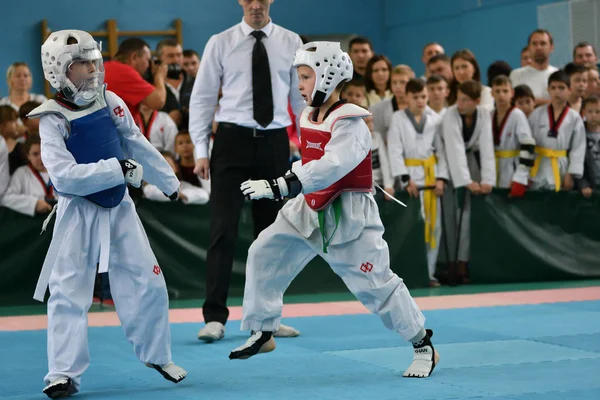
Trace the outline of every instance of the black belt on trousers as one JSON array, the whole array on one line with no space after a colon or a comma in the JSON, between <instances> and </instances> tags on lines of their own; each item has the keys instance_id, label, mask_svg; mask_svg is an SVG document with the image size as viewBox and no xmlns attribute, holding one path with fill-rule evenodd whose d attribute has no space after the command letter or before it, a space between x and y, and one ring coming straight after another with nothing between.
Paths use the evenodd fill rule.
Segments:
<instances>
[{"instance_id":1,"label":"black belt on trousers","mask_svg":"<svg viewBox=\"0 0 600 400\"><path fill-rule=\"evenodd\" d=\"M219 122L219 127L228 131L236 131L242 133L251 135L256 138L260 138L277 134L284 133L287 135L287 128L280 128L264 130L265 129L252 128L241 126L233 123L225 122Z\"/></svg>"}]
</instances>

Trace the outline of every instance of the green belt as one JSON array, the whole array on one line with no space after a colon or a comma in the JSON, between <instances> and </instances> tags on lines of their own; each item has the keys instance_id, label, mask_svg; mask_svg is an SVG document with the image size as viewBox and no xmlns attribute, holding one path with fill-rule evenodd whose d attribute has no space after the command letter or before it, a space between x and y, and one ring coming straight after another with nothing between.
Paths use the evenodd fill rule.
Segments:
<instances>
[{"instance_id":1,"label":"green belt","mask_svg":"<svg viewBox=\"0 0 600 400\"><path fill-rule=\"evenodd\" d=\"M338 228L341 215L342 206L341 201L341 196L339 196L333 201L332 206L334 211L335 221L335 228L329 239L326 239L325 224L325 213L327 208L318 212L318 218L319 226L323 242L323 252L328 254L327 248L333 239Z\"/></svg>"}]
</instances>

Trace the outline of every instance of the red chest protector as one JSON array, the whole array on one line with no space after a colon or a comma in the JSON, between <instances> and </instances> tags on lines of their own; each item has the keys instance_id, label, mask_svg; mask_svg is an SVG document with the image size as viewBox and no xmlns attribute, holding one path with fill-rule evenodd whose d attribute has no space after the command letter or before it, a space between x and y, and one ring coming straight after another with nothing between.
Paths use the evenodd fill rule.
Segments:
<instances>
[{"instance_id":1,"label":"red chest protector","mask_svg":"<svg viewBox=\"0 0 600 400\"><path fill-rule=\"evenodd\" d=\"M318 123L310 120L315 109L307 106L300 117L301 143L301 156L303 165L311 161L320 159L325 153L325 147L331 138L331 134L335 128L335 123L341 119L366 117L371 114L363 108L352 104L342 104L328 114L323 122ZM371 151L364 160L353 170L336 182L322 190L305 195L305 199L309 207L315 211L319 211L325 208L330 204L343 192L369 192L372 188L372 170Z\"/></svg>"}]
</instances>

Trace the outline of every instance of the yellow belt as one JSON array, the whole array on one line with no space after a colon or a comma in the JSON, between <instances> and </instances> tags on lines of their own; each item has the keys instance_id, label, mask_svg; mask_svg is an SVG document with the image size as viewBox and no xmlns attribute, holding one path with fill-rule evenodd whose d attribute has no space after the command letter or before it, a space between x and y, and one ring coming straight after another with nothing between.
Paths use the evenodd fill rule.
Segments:
<instances>
[{"instance_id":1,"label":"yellow belt","mask_svg":"<svg viewBox=\"0 0 600 400\"><path fill-rule=\"evenodd\" d=\"M560 191L561 187L561 182L560 171L558 163L558 158L567 157L567 150L556 150L535 146L535 152L537 155L533 166L531 170L531 177L535 177L538 173L541 157L549 158L551 160L551 164L555 183L555 190L556 192Z\"/></svg>"},{"instance_id":2,"label":"yellow belt","mask_svg":"<svg viewBox=\"0 0 600 400\"><path fill-rule=\"evenodd\" d=\"M432 248L436 247L435 237L433 236L437 214L437 201L433 190L425 190L423 197L425 220L425 241ZM423 167L425 175L425 186L435 186L436 182L435 173L436 157L433 155L426 159L405 159L404 162L407 167Z\"/></svg>"},{"instance_id":3,"label":"yellow belt","mask_svg":"<svg viewBox=\"0 0 600 400\"><path fill-rule=\"evenodd\" d=\"M495 153L496 163L496 167L497 179L499 179L499 175L500 171L499 166L499 159L508 159L518 157L520 156L520 151L518 150L496 150Z\"/></svg>"}]
</instances>

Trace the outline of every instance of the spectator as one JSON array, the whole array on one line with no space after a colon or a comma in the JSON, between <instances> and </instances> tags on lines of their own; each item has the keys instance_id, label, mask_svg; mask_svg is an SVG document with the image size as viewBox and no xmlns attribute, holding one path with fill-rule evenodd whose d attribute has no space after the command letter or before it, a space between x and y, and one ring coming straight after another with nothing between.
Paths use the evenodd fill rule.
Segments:
<instances>
[{"instance_id":1,"label":"spectator","mask_svg":"<svg viewBox=\"0 0 600 400\"><path fill-rule=\"evenodd\" d=\"M470 215L472 195L489 194L496 183L496 173L491 118L491 112L478 104L482 91L480 82L472 80L467 80L458 85L456 105L448 108L442 119L442 128L443 138L450 176L453 186L457 188L458 200L458 223L460 227L458 234L457 275L463 283L469 283L468 270L468 263L470 259ZM476 157L476 150L480 153Z\"/></svg>"},{"instance_id":2,"label":"spectator","mask_svg":"<svg viewBox=\"0 0 600 400\"><path fill-rule=\"evenodd\" d=\"M154 86L144 80L143 75L149 70L151 54L146 42L138 38L130 38L123 41L119 47L113 61L104 62L105 74L105 82L110 90L123 99L138 126L141 125L139 106L143 104L152 109L161 110L165 104L166 94L165 80L167 71L167 65L154 66L151 69Z\"/></svg>"},{"instance_id":3,"label":"spectator","mask_svg":"<svg viewBox=\"0 0 600 400\"><path fill-rule=\"evenodd\" d=\"M6 190L9 184L10 179L9 164L9 154L7 146L4 137L0 135L0 198L2 197Z\"/></svg>"},{"instance_id":4,"label":"spectator","mask_svg":"<svg viewBox=\"0 0 600 400\"><path fill-rule=\"evenodd\" d=\"M374 130L373 117L371 116L363 118L371 133L372 137L371 156L373 181L385 190L389 195L394 195L394 182L391 173L387 149L384 141L382 135ZM390 200L389 196L384 196L384 200Z\"/></svg>"},{"instance_id":5,"label":"spectator","mask_svg":"<svg viewBox=\"0 0 600 400\"><path fill-rule=\"evenodd\" d=\"M1 201L2 205L15 211L26 215L33 216L36 214L46 214L50 212L53 206L57 201L48 173L45 168L41 158L40 145L40 141L39 137L31 136L26 141L23 149L29 162L28 164L17 168L11 178L10 183Z\"/></svg>"},{"instance_id":6,"label":"spectator","mask_svg":"<svg viewBox=\"0 0 600 400\"><path fill-rule=\"evenodd\" d=\"M209 191L203 188L185 181L181 181L181 183L178 200L185 204L198 204L200 205L207 204L209 200ZM143 188L144 197L152 201L165 202L169 202L170 200L162 191L155 186L150 184L145 184ZM178 165L173 157L172 153L163 151L161 153L165 159L169 164L178 178L182 179Z\"/></svg>"},{"instance_id":7,"label":"spectator","mask_svg":"<svg viewBox=\"0 0 600 400\"><path fill-rule=\"evenodd\" d=\"M178 133L177 132L174 143L175 153L178 160L178 169L180 173L179 177L181 181L184 181L195 186L204 188L210 191L210 182L197 175L194 171L195 164L194 155L194 147L189 132L185 131L182 131Z\"/></svg>"},{"instance_id":8,"label":"spectator","mask_svg":"<svg viewBox=\"0 0 600 400\"><path fill-rule=\"evenodd\" d=\"M505 61L500 60L490 64L487 70L487 82L490 87L495 77L503 75L508 77L512 71L511 66Z\"/></svg>"},{"instance_id":9,"label":"spectator","mask_svg":"<svg viewBox=\"0 0 600 400\"><path fill-rule=\"evenodd\" d=\"M390 61L385 55L375 55L368 61L364 79L367 92L367 104L370 108L382 100L391 98L393 95L391 91L391 74L392 66Z\"/></svg>"},{"instance_id":10,"label":"spectator","mask_svg":"<svg viewBox=\"0 0 600 400\"><path fill-rule=\"evenodd\" d=\"M596 50L590 43L586 42L579 42L575 47L573 51L573 62L577 64L581 64L588 68L597 67L598 59L597 55Z\"/></svg>"},{"instance_id":11,"label":"spectator","mask_svg":"<svg viewBox=\"0 0 600 400\"><path fill-rule=\"evenodd\" d=\"M207 256L207 291L203 309L206 326L198 332L199 339L207 341L220 340L224 335L228 316L227 299L233 264L233 257L240 214L245 199L240 190L240 184L247 179L274 179L287 173L289 160L289 140L286 128L292 123L287 107L290 100L294 115L300 116L305 104L298 89L298 77L292 65L295 52L303 43L298 35L273 23L269 16L270 1L239 2L245 14L242 22L227 30L211 37L206 45L190 103L190 132L197 160L194 171L206 180L209 174L208 144L220 87L223 93L215 119L219 123L210 160L211 190L210 243ZM264 200L252 202L255 237L274 221L282 203ZM283 325L275 335L296 336L299 332Z\"/></svg>"},{"instance_id":12,"label":"spectator","mask_svg":"<svg viewBox=\"0 0 600 400\"><path fill-rule=\"evenodd\" d=\"M531 170L531 189L536 190L573 190L575 179L580 179L583 174L586 145L586 139L585 128L581 116L567 105L570 94L570 80L568 74L560 69L549 76L548 85L551 101L548 106L540 106L530 115L529 120L536 145L536 157L534 165Z\"/></svg>"},{"instance_id":13,"label":"spectator","mask_svg":"<svg viewBox=\"0 0 600 400\"><path fill-rule=\"evenodd\" d=\"M42 104L34 101L28 101L21 106L18 111L19 117L22 123L26 130L25 133L25 137L33 135L39 135L39 118L28 118L27 115L36 108Z\"/></svg>"},{"instance_id":14,"label":"spectator","mask_svg":"<svg viewBox=\"0 0 600 400\"><path fill-rule=\"evenodd\" d=\"M44 95L30 93L32 86L32 77L31 72L27 64L23 62L15 62L7 69L7 80L9 95L1 99L0 100L0 105L10 105L17 113L22 105L29 101L35 101L39 103L42 103L47 100ZM21 137L25 133L26 129L18 119L18 136Z\"/></svg>"},{"instance_id":15,"label":"spectator","mask_svg":"<svg viewBox=\"0 0 600 400\"><path fill-rule=\"evenodd\" d=\"M530 34L528 41L528 47L531 58L531 64L511 71L510 77L513 87L523 84L527 84L532 90L536 99L536 105L548 104L549 98L547 87L548 78L554 72L559 69L549 64L549 58L554 49L552 36L546 29L538 29Z\"/></svg>"},{"instance_id":16,"label":"spectator","mask_svg":"<svg viewBox=\"0 0 600 400\"><path fill-rule=\"evenodd\" d=\"M524 112L527 117L534 111L535 107L535 98L531 89L528 85L522 84L514 87L514 92L511 104Z\"/></svg>"},{"instance_id":17,"label":"spectator","mask_svg":"<svg viewBox=\"0 0 600 400\"><path fill-rule=\"evenodd\" d=\"M186 130L189 122L189 102L194 83L194 79L186 74L182 67L183 59L183 51L181 45L177 43L174 39L164 39L158 43L156 50L159 63L168 65L168 70L165 83L167 89L165 105L161 110L165 112L173 119L179 130Z\"/></svg>"},{"instance_id":18,"label":"spectator","mask_svg":"<svg viewBox=\"0 0 600 400\"><path fill-rule=\"evenodd\" d=\"M425 82L431 74L430 70L428 68L428 64L430 59L435 56L445 54L444 48L440 44L436 42L426 44L423 48L422 55L421 59L424 65L425 69L425 74L421 77Z\"/></svg>"},{"instance_id":19,"label":"spectator","mask_svg":"<svg viewBox=\"0 0 600 400\"><path fill-rule=\"evenodd\" d=\"M448 83L452 82L453 76L450 57L444 54L439 54L429 59L427 67L430 76L435 74L440 75L444 77Z\"/></svg>"},{"instance_id":20,"label":"spectator","mask_svg":"<svg viewBox=\"0 0 600 400\"><path fill-rule=\"evenodd\" d=\"M570 90L571 94L568 100L569 106L578 113L580 113L583 99L587 91L588 81L588 69L583 64L569 63L563 68L569 77L570 83Z\"/></svg>"},{"instance_id":21,"label":"spectator","mask_svg":"<svg viewBox=\"0 0 600 400\"><path fill-rule=\"evenodd\" d=\"M588 88L585 96L597 95L595 96L600 96L600 77L599 72L597 67L593 67L588 70Z\"/></svg>"},{"instance_id":22,"label":"spectator","mask_svg":"<svg viewBox=\"0 0 600 400\"><path fill-rule=\"evenodd\" d=\"M23 156L22 143L16 139L19 137L18 128L18 114L11 105L0 105L0 134L4 139L9 155L8 157L10 174L12 175L17 168L26 164L26 160Z\"/></svg>"},{"instance_id":23,"label":"spectator","mask_svg":"<svg viewBox=\"0 0 600 400\"><path fill-rule=\"evenodd\" d=\"M428 105L440 118L445 114L447 105L447 100L449 93L449 88L448 83L444 77L440 75L434 74L427 79L426 84L428 95L429 100Z\"/></svg>"},{"instance_id":24,"label":"spectator","mask_svg":"<svg viewBox=\"0 0 600 400\"><path fill-rule=\"evenodd\" d=\"M188 49L183 51L183 60L182 67L188 76L195 79L200 65L200 58L198 54L195 50Z\"/></svg>"},{"instance_id":25,"label":"spectator","mask_svg":"<svg viewBox=\"0 0 600 400\"><path fill-rule=\"evenodd\" d=\"M141 123L139 128L141 132L150 142L154 147L160 151L166 151L174 153L175 139L178 132L177 126L167 113L154 110L140 103L140 117Z\"/></svg>"},{"instance_id":26,"label":"spectator","mask_svg":"<svg viewBox=\"0 0 600 400\"><path fill-rule=\"evenodd\" d=\"M363 79L367 69L367 65L369 61L373 56L373 46L368 38L361 36L357 36L350 40L349 45L349 50L348 52L352 61L354 70L353 79L361 80Z\"/></svg>"},{"instance_id":27,"label":"spectator","mask_svg":"<svg viewBox=\"0 0 600 400\"><path fill-rule=\"evenodd\" d=\"M532 61L531 55L530 53L529 46L525 46L521 51L520 60L520 67L524 67L530 65L531 65Z\"/></svg>"},{"instance_id":28,"label":"spectator","mask_svg":"<svg viewBox=\"0 0 600 400\"><path fill-rule=\"evenodd\" d=\"M450 92L447 104L452 105L456 103L457 99L458 86L462 83L471 80L481 83L481 77L480 68L473 53L467 49L463 49L454 53L451 59L451 63L453 75L453 79L450 85ZM479 97L479 105L491 111L495 105L491 94L491 88L487 86L481 85L481 93Z\"/></svg>"},{"instance_id":29,"label":"spectator","mask_svg":"<svg viewBox=\"0 0 600 400\"><path fill-rule=\"evenodd\" d=\"M582 114L585 119L586 137L587 143L583 178L577 182L580 189L584 197L588 198L592 195L592 191L600 187L600 97L596 96L590 96L585 99L582 106Z\"/></svg>"},{"instance_id":30,"label":"spectator","mask_svg":"<svg viewBox=\"0 0 600 400\"><path fill-rule=\"evenodd\" d=\"M391 79L391 85L392 97L384 100L371 107L370 110L372 112L375 131L380 133L385 143L387 143L387 135L393 115L396 111L407 108L407 101L405 87L409 80L415 77L414 71L408 65L398 65L392 70Z\"/></svg>"},{"instance_id":31,"label":"spectator","mask_svg":"<svg viewBox=\"0 0 600 400\"><path fill-rule=\"evenodd\" d=\"M345 100L350 103L355 104L362 107L367 108L367 93L365 85L364 80L353 79L345 84L340 95L340 98Z\"/></svg>"}]
</instances>

